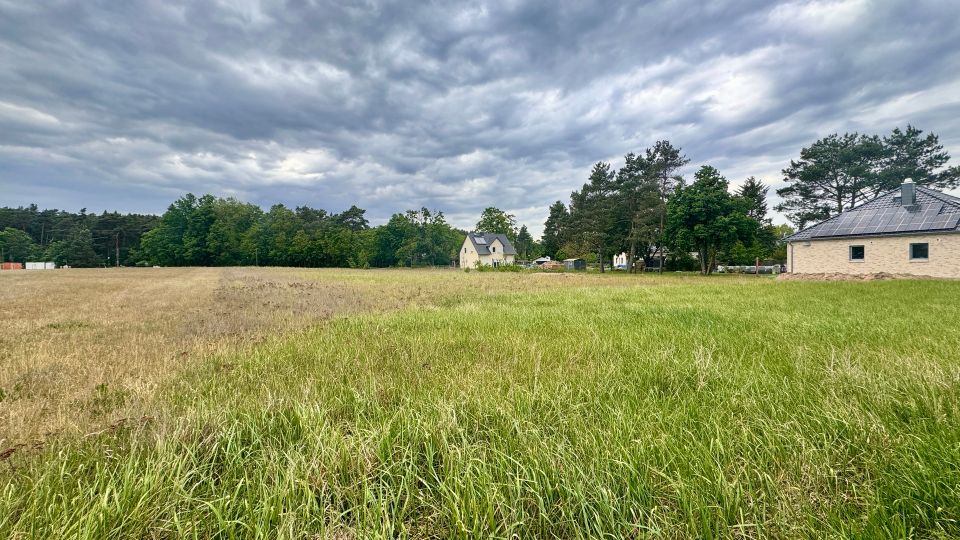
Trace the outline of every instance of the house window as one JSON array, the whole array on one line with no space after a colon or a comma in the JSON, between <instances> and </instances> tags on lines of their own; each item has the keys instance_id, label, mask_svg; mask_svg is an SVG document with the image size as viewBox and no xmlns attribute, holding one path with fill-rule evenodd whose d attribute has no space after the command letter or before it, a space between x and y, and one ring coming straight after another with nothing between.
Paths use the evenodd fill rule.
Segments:
<instances>
[{"instance_id":1,"label":"house window","mask_svg":"<svg viewBox=\"0 0 960 540\"><path fill-rule=\"evenodd\" d=\"M910 243L910 260L927 260L929 253L929 247L928 243Z\"/></svg>"},{"instance_id":2,"label":"house window","mask_svg":"<svg viewBox=\"0 0 960 540\"><path fill-rule=\"evenodd\" d=\"M494 252L495 254L496 250L496 247L494 246L495 247L491 247L492 252Z\"/></svg>"},{"instance_id":3,"label":"house window","mask_svg":"<svg viewBox=\"0 0 960 540\"><path fill-rule=\"evenodd\" d=\"M463 253L467 253L467 249L465 246L463 249Z\"/></svg>"},{"instance_id":4,"label":"house window","mask_svg":"<svg viewBox=\"0 0 960 540\"><path fill-rule=\"evenodd\" d=\"M849 261L864 261L865 257L865 247L862 245L853 245L849 247Z\"/></svg>"}]
</instances>

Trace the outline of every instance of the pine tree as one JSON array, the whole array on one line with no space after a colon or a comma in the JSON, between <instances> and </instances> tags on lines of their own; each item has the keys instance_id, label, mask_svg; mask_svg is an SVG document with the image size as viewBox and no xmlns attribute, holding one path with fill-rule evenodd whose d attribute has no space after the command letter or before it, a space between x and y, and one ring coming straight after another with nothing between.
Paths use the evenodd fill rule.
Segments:
<instances>
[{"instance_id":1,"label":"pine tree","mask_svg":"<svg viewBox=\"0 0 960 540\"><path fill-rule=\"evenodd\" d=\"M561 201L557 201L549 208L549 214L544 226L544 230L541 241L541 247L544 254L552 258L556 258L558 253L563 245L568 239L570 215L567 206Z\"/></svg>"}]
</instances>

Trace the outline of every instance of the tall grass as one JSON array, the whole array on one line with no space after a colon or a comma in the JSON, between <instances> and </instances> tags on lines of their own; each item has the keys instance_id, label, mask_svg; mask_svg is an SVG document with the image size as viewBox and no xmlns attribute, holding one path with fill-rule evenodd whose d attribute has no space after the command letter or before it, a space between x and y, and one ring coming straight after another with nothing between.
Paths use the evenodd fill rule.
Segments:
<instances>
[{"instance_id":1,"label":"tall grass","mask_svg":"<svg viewBox=\"0 0 960 540\"><path fill-rule=\"evenodd\" d=\"M165 420L120 426L94 437L68 440L34 454L14 455L0 484L0 537L384 538L861 537L951 537L960 534L960 313L960 282L780 283L769 280L682 280L639 278L640 287L567 289L467 298L446 305L337 319L316 328L272 340L251 351L212 358L164 388ZM481 276L470 274L458 278L467 289Z\"/></svg>"}]
</instances>

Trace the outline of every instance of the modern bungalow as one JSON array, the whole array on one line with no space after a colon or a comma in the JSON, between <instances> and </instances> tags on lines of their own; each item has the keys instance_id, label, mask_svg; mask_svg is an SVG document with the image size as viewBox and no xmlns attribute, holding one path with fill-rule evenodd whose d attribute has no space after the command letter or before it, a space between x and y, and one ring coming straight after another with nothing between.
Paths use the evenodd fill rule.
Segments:
<instances>
[{"instance_id":1,"label":"modern bungalow","mask_svg":"<svg viewBox=\"0 0 960 540\"><path fill-rule=\"evenodd\" d=\"M900 188L880 195L872 200L805 229L787 238L787 271L796 274L824 273L864 274L886 273L953 278L960 278L960 198L917 185L907 178Z\"/></svg>"},{"instance_id":2,"label":"modern bungalow","mask_svg":"<svg viewBox=\"0 0 960 540\"><path fill-rule=\"evenodd\" d=\"M471 232L466 237L460 251L460 268L471 268L478 265L495 266L514 264L516 253L514 247L507 237L503 234L476 232Z\"/></svg>"}]
</instances>

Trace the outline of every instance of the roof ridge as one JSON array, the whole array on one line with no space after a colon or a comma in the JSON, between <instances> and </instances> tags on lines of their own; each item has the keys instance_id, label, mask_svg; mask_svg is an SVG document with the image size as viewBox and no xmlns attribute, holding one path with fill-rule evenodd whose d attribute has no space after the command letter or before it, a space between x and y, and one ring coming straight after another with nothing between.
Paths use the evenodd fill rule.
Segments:
<instances>
[{"instance_id":1,"label":"roof ridge","mask_svg":"<svg viewBox=\"0 0 960 540\"><path fill-rule=\"evenodd\" d=\"M921 191L925 194L943 202L954 206L960 209L960 199L934 189L923 186L917 186L917 189Z\"/></svg>"}]
</instances>

